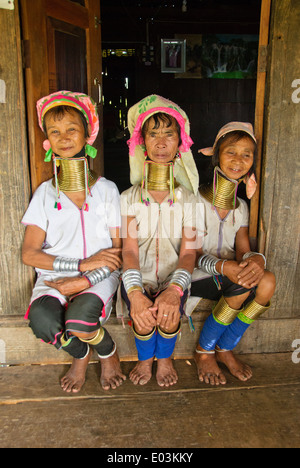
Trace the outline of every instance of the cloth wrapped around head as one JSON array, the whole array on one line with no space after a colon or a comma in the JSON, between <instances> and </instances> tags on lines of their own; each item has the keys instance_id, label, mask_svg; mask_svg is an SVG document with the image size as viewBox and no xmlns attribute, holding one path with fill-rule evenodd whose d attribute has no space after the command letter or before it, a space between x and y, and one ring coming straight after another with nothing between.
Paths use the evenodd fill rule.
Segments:
<instances>
[{"instance_id":1,"label":"cloth wrapped around head","mask_svg":"<svg viewBox=\"0 0 300 468\"><path fill-rule=\"evenodd\" d=\"M44 126L43 126L45 114L54 107L63 106L70 106L80 111L84 116L91 129L90 135L88 141L87 140L88 145L92 145L96 139L99 131L99 121L97 109L95 102L90 97L85 94L62 90L41 98L37 103L38 124L44 133ZM52 147L48 139L43 142L43 148L47 151ZM94 155L88 154L94 158L96 155L94 151Z\"/></svg>"},{"instance_id":2,"label":"cloth wrapped around head","mask_svg":"<svg viewBox=\"0 0 300 468\"><path fill-rule=\"evenodd\" d=\"M247 122L230 122L223 126L219 131L215 140L213 147L204 148L199 150L198 152L203 154L206 156L213 156L215 152L216 147L219 140L226 135L232 132L237 132L235 131L243 132L247 135L251 137L256 146L257 143L252 124ZM254 172L249 176L248 174L243 180L246 185L246 192L248 199L251 199L255 193L257 188L257 184Z\"/></svg>"},{"instance_id":3,"label":"cloth wrapped around head","mask_svg":"<svg viewBox=\"0 0 300 468\"><path fill-rule=\"evenodd\" d=\"M190 148L193 142L190 136L190 126L188 118L185 112L173 102L158 95L152 95L145 98L133 106L128 113L128 126L131 137L128 142L130 159L130 176L131 184L134 185L141 183L143 179L143 174L145 159L145 146L142 131L143 126L147 120L157 113L165 113L175 118L180 127L180 135L181 143L179 150L181 154L181 158L177 159L174 166L174 174L178 183L184 186L195 194L197 193L199 185L199 177L197 168Z\"/></svg>"}]
</instances>

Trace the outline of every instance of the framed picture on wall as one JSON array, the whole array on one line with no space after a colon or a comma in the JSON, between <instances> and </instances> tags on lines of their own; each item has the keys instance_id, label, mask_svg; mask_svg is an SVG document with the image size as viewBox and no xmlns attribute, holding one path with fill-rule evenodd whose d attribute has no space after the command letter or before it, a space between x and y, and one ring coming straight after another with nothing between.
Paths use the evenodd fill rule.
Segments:
<instances>
[{"instance_id":1,"label":"framed picture on wall","mask_svg":"<svg viewBox=\"0 0 300 468\"><path fill-rule=\"evenodd\" d=\"M257 35L237 34L206 34L202 35L176 35L176 40L186 40L186 69L184 73L177 73L175 78L185 78L234 79L256 79L259 37Z\"/></svg>"},{"instance_id":2,"label":"framed picture on wall","mask_svg":"<svg viewBox=\"0 0 300 468\"><path fill-rule=\"evenodd\" d=\"M161 73L184 73L186 70L186 40L170 39L161 39Z\"/></svg>"}]
</instances>

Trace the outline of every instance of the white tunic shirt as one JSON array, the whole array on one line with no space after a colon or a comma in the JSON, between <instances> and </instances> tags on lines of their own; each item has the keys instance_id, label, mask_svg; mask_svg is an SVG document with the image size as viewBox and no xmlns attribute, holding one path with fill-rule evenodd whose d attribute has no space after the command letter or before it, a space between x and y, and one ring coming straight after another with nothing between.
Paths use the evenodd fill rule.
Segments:
<instances>
[{"instance_id":1,"label":"white tunic shirt","mask_svg":"<svg viewBox=\"0 0 300 468\"><path fill-rule=\"evenodd\" d=\"M149 193L150 206L141 203L141 189L140 185L136 185L121 194L121 210L122 216L134 217L137 225L137 231L136 236L138 240L140 269L142 274L144 286L149 287L153 291L157 291L163 289L165 284L169 279L171 274L176 270L178 262L182 238L182 231L184 227L191 228L195 228L197 222L200 226L202 223L201 213L197 215L197 199L194 194L181 185L175 189L176 201L171 207L167 197L161 204L157 203ZM132 231L131 236L135 235Z\"/></svg>"},{"instance_id":2,"label":"white tunic shirt","mask_svg":"<svg viewBox=\"0 0 300 468\"><path fill-rule=\"evenodd\" d=\"M221 219L216 208L199 193L198 194L198 202L201 203L204 208L204 233L202 249L204 254L210 254L222 259L234 260L236 258L235 245L236 235L241 227L248 227L249 223L249 212L247 204L243 199L239 198L238 197L239 205L235 210L236 211L230 210L224 219ZM195 269L193 274L192 281L196 281L200 279L209 277L210 275L198 269Z\"/></svg>"},{"instance_id":3,"label":"white tunic shirt","mask_svg":"<svg viewBox=\"0 0 300 468\"><path fill-rule=\"evenodd\" d=\"M101 250L111 248L112 244L109 228L120 228L121 224L120 211L120 196L116 185L102 176L91 189L91 193L86 200L89 206L88 212L80 209L61 191L60 198L62 208L59 212L55 207L56 192L51 179L41 184L35 192L28 208L22 220L24 225L35 225L45 231L46 235L42 251L50 255L81 259L87 258ZM50 295L58 298L63 305L67 302L67 298L54 289L48 287L44 284L44 280L56 280L60 278L78 276L79 273L62 273L36 268L38 278L32 294L31 302L44 295ZM109 278L85 291L98 295L104 304L104 314L107 318L110 312L111 301L119 282L119 272L115 271Z\"/></svg>"}]
</instances>

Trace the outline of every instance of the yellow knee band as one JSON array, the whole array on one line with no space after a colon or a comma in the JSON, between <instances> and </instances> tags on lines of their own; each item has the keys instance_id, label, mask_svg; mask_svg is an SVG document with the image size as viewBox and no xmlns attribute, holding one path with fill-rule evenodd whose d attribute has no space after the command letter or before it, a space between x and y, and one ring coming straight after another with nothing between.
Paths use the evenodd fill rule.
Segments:
<instances>
[{"instance_id":1,"label":"yellow knee band","mask_svg":"<svg viewBox=\"0 0 300 468\"><path fill-rule=\"evenodd\" d=\"M243 311L243 315L249 319L250 320L255 320L261 315L267 311L270 307L270 302L265 306L263 306L259 304L254 300L247 305Z\"/></svg>"},{"instance_id":2,"label":"yellow knee band","mask_svg":"<svg viewBox=\"0 0 300 468\"><path fill-rule=\"evenodd\" d=\"M164 331L158 326L157 328L158 332L162 337L167 339L171 339L178 335L181 331L181 322L180 322L177 330L173 333L168 333Z\"/></svg>"},{"instance_id":3,"label":"yellow knee band","mask_svg":"<svg viewBox=\"0 0 300 468\"><path fill-rule=\"evenodd\" d=\"M90 345L94 346L98 345L102 341L104 337L104 333L105 333L103 328L101 327L100 327L95 337L91 339L84 339L80 338L80 340Z\"/></svg>"},{"instance_id":4,"label":"yellow knee band","mask_svg":"<svg viewBox=\"0 0 300 468\"><path fill-rule=\"evenodd\" d=\"M241 311L239 310L232 309L227 303L224 297L222 295L222 297L219 301L215 307L213 311L213 315L217 322L219 322L224 325L228 325L232 323Z\"/></svg>"},{"instance_id":5,"label":"yellow knee band","mask_svg":"<svg viewBox=\"0 0 300 468\"><path fill-rule=\"evenodd\" d=\"M136 338L142 341L146 341L150 340L156 331L156 330L155 326L152 331L147 335L141 335L137 333L135 329L134 324L132 326L133 332Z\"/></svg>"}]
</instances>

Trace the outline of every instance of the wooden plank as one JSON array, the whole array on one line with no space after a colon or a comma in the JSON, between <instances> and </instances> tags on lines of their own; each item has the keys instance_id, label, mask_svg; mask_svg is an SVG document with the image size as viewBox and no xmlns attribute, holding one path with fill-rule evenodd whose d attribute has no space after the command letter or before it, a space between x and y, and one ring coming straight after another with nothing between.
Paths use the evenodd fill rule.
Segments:
<instances>
[{"instance_id":1,"label":"wooden plank","mask_svg":"<svg viewBox=\"0 0 300 468\"><path fill-rule=\"evenodd\" d=\"M86 4L88 11L88 20L89 24L86 32L87 42L87 62L88 84L88 93L94 100L98 104L97 108L99 116L99 133L94 145L98 151L97 158L93 160L90 160L91 169L95 170L97 174L104 175L104 158L103 135L103 111L102 96L103 92L102 71L102 53L101 32L100 9L100 2L97 0L87 0Z\"/></svg>"},{"instance_id":2,"label":"wooden plank","mask_svg":"<svg viewBox=\"0 0 300 468\"><path fill-rule=\"evenodd\" d=\"M210 389L205 383L199 382L195 363L193 361L177 360L174 365L178 373L179 379L175 387L163 389L158 386L154 375L146 386L134 386L129 379L116 391L104 391L100 386L100 363L90 363L87 372L86 382L79 394L65 394L60 387L59 382L68 369L68 365L50 365L42 366L38 365L20 366L14 366L2 369L0 376L0 405L42 401L79 399L84 400L91 398L102 400L113 399L129 399L137 398L150 393L155 397L165 393L173 394L177 392L185 393L194 392L202 393ZM250 389L268 387L277 387L281 385L300 385L300 374L297 370L297 365L293 363L291 353L262 354L251 354L241 357L242 361L247 363L253 370L253 376L251 380L246 382L241 382L225 371L228 381L225 387L219 387L220 391L236 390L242 388ZM130 362L121 363L123 373L128 377L136 363ZM156 363L153 371L155 375ZM33 386L31 382L38 383ZM221 364L222 369L226 367Z\"/></svg>"},{"instance_id":3,"label":"wooden plank","mask_svg":"<svg viewBox=\"0 0 300 468\"><path fill-rule=\"evenodd\" d=\"M51 0L46 2L46 12L47 16L48 16L71 24L86 30L89 26L89 16L87 8L80 5L69 0Z\"/></svg>"},{"instance_id":4,"label":"wooden plank","mask_svg":"<svg viewBox=\"0 0 300 468\"><path fill-rule=\"evenodd\" d=\"M0 75L4 85L4 91L0 105L1 118L0 123L0 180L1 192L0 217L1 221L0 234L1 275L0 288L0 315L11 314L21 314L24 306L28 302L33 282L32 270L22 265L20 258L20 253L24 232L24 228L20 222L26 208L30 194L28 171L28 161L24 96L22 62L20 42L20 30L18 4L15 4L15 10L0 9L0 18L1 40L3 45L0 49Z\"/></svg>"},{"instance_id":5,"label":"wooden plank","mask_svg":"<svg viewBox=\"0 0 300 468\"><path fill-rule=\"evenodd\" d=\"M30 162L32 191L34 192L41 182L50 179L52 175L52 164L44 164L44 158L45 152L42 145L45 138L37 123L36 106L37 100L49 93L49 79L47 41L47 33L45 4L44 0L35 0L34 11L32 8L32 0L21 0L22 22L22 33L27 45L27 61L25 65L26 89L28 128Z\"/></svg>"},{"instance_id":6,"label":"wooden plank","mask_svg":"<svg viewBox=\"0 0 300 468\"><path fill-rule=\"evenodd\" d=\"M261 16L259 42L258 68L257 75L256 105L255 108L255 133L258 145L256 170L257 184L257 190L251 201L249 233L252 250L257 250L257 241L258 221L260 197L261 169L263 145L263 135L264 117L265 99L266 78L267 68L267 48L269 41L269 29L271 6L271 0L262 0L261 9Z\"/></svg>"},{"instance_id":7,"label":"wooden plank","mask_svg":"<svg viewBox=\"0 0 300 468\"><path fill-rule=\"evenodd\" d=\"M10 322L6 320L0 323L0 355L4 364L14 365L21 364L49 364L71 362L70 356L36 339L25 321L14 319ZM291 351L293 341L299 338L300 318L296 319L260 319L249 328L236 350L239 354L285 352ZM183 319L181 338L176 345L174 357L178 359L191 359L198 341L201 329L210 311L193 314L195 332L191 332L187 319ZM132 329L126 324L124 328L121 322L116 317L111 317L106 327L117 344L120 358L126 361L137 360L137 354Z\"/></svg>"},{"instance_id":8,"label":"wooden plank","mask_svg":"<svg viewBox=\"0 0 300 468\"><path fill-rule=\"evenodd\" d=\"M300 446L299 430L300 390L299 372L291 361L291 355L247 356L247 362L253 367L254 375L250 382L241 382L228 375L228 385L212 388L198 381L195 366L189 366L183 361L177 361L175 365L179 376L178 385L168 389L159 388L154 377L145 387L135 386L128 380L119 388L114 391L103 392L99 384L99 366L90 365L87 374L87 382L79 395L65 395L59 387L59 379L66 371L65 366L31 366L3 369L0 375L1 434L0 447L73 448L110 448L101 452L101 461L107 462L107 454L114 454L113 448L127 448L129 454L135 446L134 453L147 456L147 452L139 452L140 448L148 448L157 453L158 448L174 449L178 452L192 453L194 461L199 455L196 448L231 447L287 448ZM128 375L133 365L123 364L124 373Z\"/></svg>"},{"instance_id":9,"label":"wooden plank","mask_svg":"<svg viewBox=\"0 0 300 468\"><path fill-rule=\"evenodd\" d=\"M270 73L268 79L268 96L266 116L266 129L263 186L263 204L261 214L261 220L266 236L266 254L268 261L268 267L275 273L277 280L277 287L273 302L272 314L276 317L295 317L300 315L299 262L300 229L299 197L297 189L299 185L299 172L297 168L300 150L300 103L294 102L292 98L294 90L291 85L300 75L300 59L299 54L295 54L295 46L300 40L300 3L293 0L284 0L280 2L273 2L272 36L270 46Z\"/></svg>"}]
</instances>

